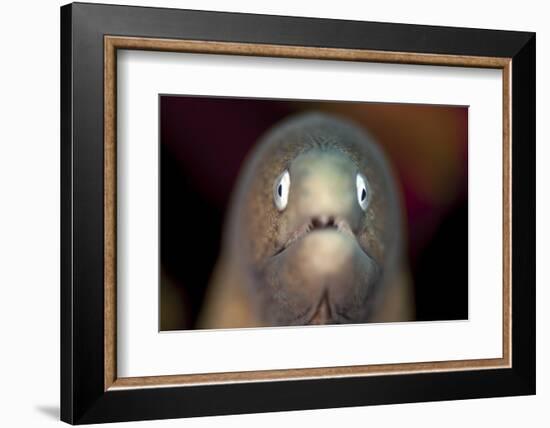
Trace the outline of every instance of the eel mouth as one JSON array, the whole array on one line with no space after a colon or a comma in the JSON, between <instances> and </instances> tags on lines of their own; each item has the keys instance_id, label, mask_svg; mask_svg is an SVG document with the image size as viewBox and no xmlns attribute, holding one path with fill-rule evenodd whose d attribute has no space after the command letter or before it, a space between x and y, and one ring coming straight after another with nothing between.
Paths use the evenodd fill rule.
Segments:
<instances>
[{"instance_id":1,"label":"eel mouth","mask_svg":"<svg viewBox=\"0 0 550 428\"><path fill-rule=\"evenodd\" d=\"M293 244L302 239L309 234L317 231L328 230L332 230L354 238L355 240L355 236L348 222L344 219L339 217L324 215L312 217L291 234L291 235L283 245L277 250L273 256L277 256Z\"/></svg>"}]
</instances>

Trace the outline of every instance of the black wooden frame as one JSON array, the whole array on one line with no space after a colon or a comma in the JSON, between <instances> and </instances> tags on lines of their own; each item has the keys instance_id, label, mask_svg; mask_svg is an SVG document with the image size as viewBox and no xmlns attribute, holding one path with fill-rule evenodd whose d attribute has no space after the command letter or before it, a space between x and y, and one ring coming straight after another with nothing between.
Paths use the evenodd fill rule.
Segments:
<instances>
[{"instance_id":1,"label":"black wooden frame","mask_svg":"<svg viewBox=\"0 0 550 428\"><path fill-rule=\"evenodd\" d=\"M77 3L61 7L61 419L72 424L321 408L533 394L535 389L535 33L256 15ZM103 117L103 44L105 35L111 35L360 49L422 53L503 57L512 58L512 159L513 171L512 194L512 367L504 369L459 371L344 378L280 381L104 391L104 306L103 283L104 268Z\"/></svg>"}]
</instances>

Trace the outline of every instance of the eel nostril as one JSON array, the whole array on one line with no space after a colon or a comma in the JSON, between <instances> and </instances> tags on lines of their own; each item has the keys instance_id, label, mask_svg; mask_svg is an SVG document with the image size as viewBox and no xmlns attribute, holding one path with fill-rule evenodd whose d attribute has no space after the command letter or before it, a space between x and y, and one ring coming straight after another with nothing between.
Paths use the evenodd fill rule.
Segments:
<instances>
[{"instance_id":1,"label":"eel nostril","mask_svg":"<svg viewBox=\"0 0 550 428\"><path fill-rule=\"evenodd\" d=\"M322 216L317 216L313 218L312 217L311 224L313 229L322 228L327 228L336 227L336 223L335 218L331 216L321 215Z\"/></svg>"},{"instance_id":2,"label":"eel nostril","mask_svg":"<svg viewBox=\"0 0 550 428\"><path fill-rule=\"evenodd\" d=\"M314 228L320 228L324 226L324 223L322 217L314 217L312 220L313 229Z\"/></svg>"}]
</instances>

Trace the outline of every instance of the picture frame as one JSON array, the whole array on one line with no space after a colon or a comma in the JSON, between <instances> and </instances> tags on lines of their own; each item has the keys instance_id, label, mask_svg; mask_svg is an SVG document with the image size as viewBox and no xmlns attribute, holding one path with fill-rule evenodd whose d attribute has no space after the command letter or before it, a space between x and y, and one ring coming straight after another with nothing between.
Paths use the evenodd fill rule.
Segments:
<instances>
[{"instance_id":1,"label":"picture frame","mask_svg":"<svg viewBox=\"0 0 550 428\"><path fill-rule=\"evenodd\" d=\"M74 3L61 7L61 420L76 424L352 406L535 394L535 33L213 12ZM117 376L117 210L117 151L117 55L118 50L127 50L379 63L502 69L502 158L493 161L502 164L503 218L502 356L498 358L266 370L240 371L163 376L123 377Z\"/></svg>"}]
</instances>

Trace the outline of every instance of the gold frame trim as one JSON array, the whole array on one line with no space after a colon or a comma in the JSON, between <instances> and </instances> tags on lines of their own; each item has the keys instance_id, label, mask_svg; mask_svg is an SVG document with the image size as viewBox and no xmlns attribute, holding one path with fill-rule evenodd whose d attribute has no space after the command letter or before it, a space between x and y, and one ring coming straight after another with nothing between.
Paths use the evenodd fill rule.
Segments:
<instances>
[{"instance_id":1,"label":"gold frame trim","mask_svg":"<svg viewBox=\"0 0 550 428\"><path fill-rule=\"evenodd\" d=\"M105 390L136 388L271 381L323 378L354 377L374 375L389 375L411 373L510 368L512 363L511 344L512 326L511 303L511 192L512 176L511 153L511 105L512 59L508 58L392 52L348 49L257 44L130 37L104 36L104 386ZM116 134L116 53L118 49L165 51L191 53L259 56L293 58L452 66L502 69L503 76L503 354L503 358L372 365L217 373L118 378L116 364Z\"/></svg>"}]
</instances>

